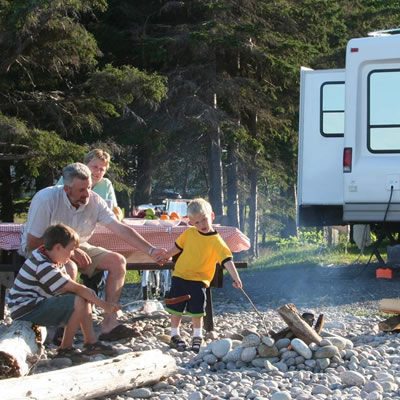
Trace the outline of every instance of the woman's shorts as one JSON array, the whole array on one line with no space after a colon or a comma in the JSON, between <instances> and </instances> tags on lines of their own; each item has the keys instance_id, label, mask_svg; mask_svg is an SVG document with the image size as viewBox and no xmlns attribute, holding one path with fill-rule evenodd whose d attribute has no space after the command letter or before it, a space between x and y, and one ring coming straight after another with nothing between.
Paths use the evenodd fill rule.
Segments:
<instances>
[{"instance_id":1,"label":"woman's shorts","mask_svg":"<svg viewBox=\"0 0 400 400\"><path fill-rule=\"evenodd\" d=\"M68 322L74 310L75 294L66 294L49 298L48 298L40 302L38 306L32 311L17 319L21 320L30 321L35 324L41 326L51 326L66 325Z\"/></svg>"},{"instance_id":2,"label":"woman's shorts","mask_svg":"<svg viewBox=\"0 0 400 400\"><path fill-rule=\"evenodd\" d=\"M185 314L196 317L201 317L206 315L206 288L204 283L200 281L191 281L172 276L171 285L168 298L172 298L184 296L189 294L192 297L187 301L168 305L166 309L169 313L179 315Z\"/></svg>"}]
</instances>

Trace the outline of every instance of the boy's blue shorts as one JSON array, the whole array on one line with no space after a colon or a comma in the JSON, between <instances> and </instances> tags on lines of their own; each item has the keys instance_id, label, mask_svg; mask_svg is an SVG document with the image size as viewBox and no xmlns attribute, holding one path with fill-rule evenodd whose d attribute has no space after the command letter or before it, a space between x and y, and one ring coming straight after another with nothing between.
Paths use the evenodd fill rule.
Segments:
<instances>
[{"instance_id":1,"label":"boy's blue shorts","mask_svg":"<svg viewBox=\"0 0 400 400\"><path fill-rule=\"evenodd\" d=\"M33 311L18 318L20 320L30 321L35 324L41 326L53 326L66 325L68 322L74 310L75 294L66 294L45 299L39 303L39 304Z\"/></svg>"},{"instance_id":2,"label":"boy's blue shorts","mask_svg":"<svg viewBox=\"0 0 400 400\"><path fill-rule=\"evenodd\" d=\"M168 298L172 298L184 296L189 294L192 297L187 301L174 304L169 304L165 309L170 313L180 315L185 314L196 317L201 317L206 315L205 309L206 305L206 288L204 283L200 281L193 281L185 280L181 278L172 276L171 285Z\"/></svg>"}]
</instances>

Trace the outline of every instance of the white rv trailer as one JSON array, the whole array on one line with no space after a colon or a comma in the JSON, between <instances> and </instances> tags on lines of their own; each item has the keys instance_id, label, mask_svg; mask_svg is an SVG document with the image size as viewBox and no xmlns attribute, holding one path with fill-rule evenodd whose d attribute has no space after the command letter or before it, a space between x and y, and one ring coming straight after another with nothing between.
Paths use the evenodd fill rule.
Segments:
<instances>
[{"instance_id":1,"label":"white rv trailer","mask_svg":"<svg viewBox=\"0 0 400 400\"><path fill-rule=\"evenodd\" d=\"M400 227L400 34L389 34L399 30L377 32L369 37L350 40L347 44L345 69L331 70L319 70L301 69L300 111L298 166L298 192L297 217L299 226L318 226L356 224L377 224L385 222L395 227Z\"/></svg>"}]
</instances>

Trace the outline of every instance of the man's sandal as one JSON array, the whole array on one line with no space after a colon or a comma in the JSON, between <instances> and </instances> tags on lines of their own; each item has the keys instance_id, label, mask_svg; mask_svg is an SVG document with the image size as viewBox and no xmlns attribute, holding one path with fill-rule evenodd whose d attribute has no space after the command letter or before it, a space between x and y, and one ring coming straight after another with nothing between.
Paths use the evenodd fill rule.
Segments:
<instances>
[{"instance_id":1,"label":"man's sandal","mask_svg":"<svg viewBox=\"0 0 400 400\"><path fill-rule=\"evenodd\" d=\"M201 337L193 337L192 341L192 345L191 350L196 353L199 353L201 347L203 343L203 338Z\"/></svg>"},{"instance_id":2,"label":"man's sandal","mask_svg":"<svg viewBox=\"0 0 400 400\"><path fill-rule=\"evenodd\" d=\"M177 351L182 352L186 350L186 344L179 335L174 335L176 336L171 337L170 343L170 347L173 348L175 348Z\"/></svg>"}]
</instances>

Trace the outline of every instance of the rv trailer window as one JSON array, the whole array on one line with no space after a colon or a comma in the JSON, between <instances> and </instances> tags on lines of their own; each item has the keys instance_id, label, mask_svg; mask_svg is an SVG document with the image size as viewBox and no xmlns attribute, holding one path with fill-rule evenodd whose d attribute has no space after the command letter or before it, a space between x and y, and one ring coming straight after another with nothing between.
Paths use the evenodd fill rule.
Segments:
<instances>
[{"instance_id":1,"label":"rv trailer window","mask_svg":"<svg viewBox=\"0 0 400 400\"><path fill-rule=\"evenodd\" d=\"M345 90L344 82L326 82L321 87L321 112L320 131L323 136L343 136L344 132L344 112Z\"/></svg>"},{"instance_id":2,"label":"rv trailer window","mask_svg":"<svg viewBox=\"0 0 400 400\"><path fill-rule=\"evenodd\" d=\"M400 152L400 95L400 70L376 70L371 72L368 77L368 149L372 152Z\"/></svg>"}]
</instances>

